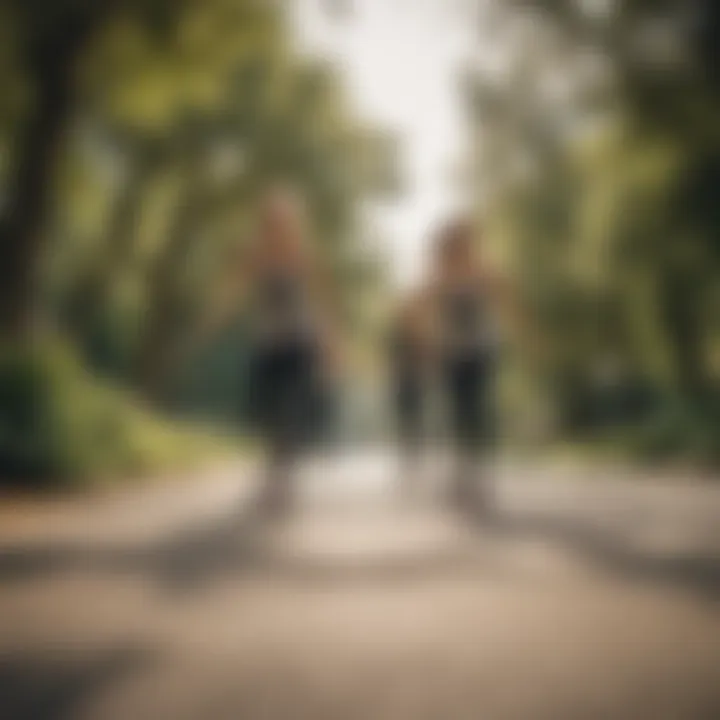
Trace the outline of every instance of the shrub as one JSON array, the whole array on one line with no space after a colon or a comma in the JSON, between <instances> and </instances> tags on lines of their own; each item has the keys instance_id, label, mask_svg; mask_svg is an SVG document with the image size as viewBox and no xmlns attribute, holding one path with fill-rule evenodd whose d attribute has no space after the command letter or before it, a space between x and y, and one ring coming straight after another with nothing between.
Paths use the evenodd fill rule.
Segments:
<instances>
[{"instance_id":1,"label":"shrub","mask_svg":"<svg viewBox=\"0 0 720 720\"><path fill-rule=\"evenodd\" d=\"M0 351L0 482L27 487L64 487L121 476L142 475L185 465L226 447L223 443L193 430L180 428L160 419L138 404L125 392L109 386L86 371L67 347L58 343L47 343L27 348L6 348Z\"/></svg>"}]
</instances>

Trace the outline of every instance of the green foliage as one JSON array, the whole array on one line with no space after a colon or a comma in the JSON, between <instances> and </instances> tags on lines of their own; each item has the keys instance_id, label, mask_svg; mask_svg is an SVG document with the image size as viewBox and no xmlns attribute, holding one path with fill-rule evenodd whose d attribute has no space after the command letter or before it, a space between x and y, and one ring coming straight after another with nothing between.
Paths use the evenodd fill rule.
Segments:
<instances>
[{"instance_id":1,"label":"green foliage","mask_svg":"<svg viewBox=\"0 0 720 720\"><path fill-rule=\"evenodd\" d=\"M696 466L717 467L720 462L720 405L716 399L713 407L699 405L691 406L683 402L665 402L657 411L642 422L624 426L596 436L588 448L596 450L603 447L608 451L632 460L650 464L659 464L680 462Z\"/></svg>"},{"instance_id":2,"label":"green foliage","mask_svg":"<svg viewBox=\"0 0 720 720\"><path fill-rule=\"evenodd\" d=\"M246 0L8 0L0 9L0 179L7 196L0 214L0 334L8 346L0 354L0 473L9 480L73 482L82 478L143 473L195 454L197 437L167 426L129 398L126 389L168 409L236 423L241 415L243 337L208 339L203 330L226 286L228 266L251 231L257 196L271 180L291 180L305 193L320 251L329 268L337 268L339 304L351 315L373 271L356 260L355 245L364 235L358 209L365 198L396 192L398 181L393 139L355 118L334 67L298 53L287 24L287 9L280 3ZM31 347L36 327L55 327L73 349L51 343Z\"/></svg>"},{"instance_id":3,"label":"green foliage","mask_svg":"<svg viewBox=\"0 0 720 720\"><path fill-rule=\"evenodd\" d=\"M316 240L329 266L347 266L346 257L364 233L358 209L364 198L396 192L399 184L393 138L355 118L333 65L301 55L294 47L282 5L246 0L122 0L106 4L72 0L11 2L2 13L0 76L4 93L0 105L0 142L20 136L37 112L53 109L52 123L60 134L44 156L33 152L43 138L27 138L27 148L14 143L14 164L0 168L8 187L21 186L12 178L29 162L43 192L23 200L38 210L26 213L20 227L12 227L0 240L14 249L19 272L8 267L8 278L20 278L0 301L0 310L15 305L7 321L29 328L38 309L67 333L87 366L156 400L174 402L194 394L202 408L208 405L196 391L181 386L205 348L194 346L224 284L227 259L251 231L254 203L269 181L293 180L306 194ZM345 272L337 285L343 306L357 306L365 281L361 273ZM58 90L57 68L69 101L56 108L42 99ZM21 279L43 277L37 288ZM27 217L44 219L34 230Z\"/></svg>"},{"instance_id":4,"label":"green foliage","mask_svg":"<svg viewBox=\"0 0 720 720\"><path fill-rule=\"evenodd\" d=\"M587 434L589 424L600 435L606 435L612 385L632 387L635 377L653 399L641 412L617 403L612 416L622 445L637 455L690 456L698 459L718 457L717 413L707 410L697 398L716 396L720 380L712 352L718 341L716 289L720 281L718 191L720 160L720 95L710 38L718 38L718 14L710 0L696 2L698 26L687 25L685 1L609 3L594 16L584 3L542 0L533 6L533 42L523 41L529 7L524 2L497 4L499 31L487 41L503 46L509 65L504 75L478 73L469 89L468 105L475 116L478 140L476 182L484 203L488 243L502 243L501 253L525 306L530 333L527 344L540 344L542 353L523 353L521 365L529 384L542 384L559 432Z\"/></svg>"},{"instance_id":5,"label":"green foliage","mask_svg":"<svg viewBox=\"0 0 720 720\"><path fill-rule=\"evenodd\" d=\"M88 374L65 345L47 343L33 348L5 348L0 355L0 476L3 482L18 483L26 488L51 486L62 487L123 477L135 477L175 468L181 468L220 453L228 447L210 435L172 425L157 418L131 399L126 392L110 387Z\"/></svg>"}]
</instances>

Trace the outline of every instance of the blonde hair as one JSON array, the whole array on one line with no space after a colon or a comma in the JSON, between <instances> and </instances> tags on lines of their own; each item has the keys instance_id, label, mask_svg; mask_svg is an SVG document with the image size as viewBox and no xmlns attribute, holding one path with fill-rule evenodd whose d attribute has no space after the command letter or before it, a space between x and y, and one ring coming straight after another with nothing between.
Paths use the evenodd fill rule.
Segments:
<instances>
[{"instance_id":1,"label":"blonde hair","mask_svg":"<svg viewBox=\"0 0 720 720\"><path fill-rule=\"evenodd\" d=\"M280 236L275 235L273 239L279 240L283 243L290 243L289 247L304 254L307 249L307 238L309 234L309 224L305 201L301 193L293 186L286 183L275 183L267 187L261 195L258 202L257 221L257 238L262 245L267 238L268 227L278 221L282 232Z\"/></svg>"},{"instance_id":2,"label":"blonde hair","mask_svg":"<svg viewBox=\"0 0 720 720\"><path fill-rule=\"evenodd\" d=\"M445 223L437 234L435 244L435 256L437 260L441 261L447 258L456 251L461 248L473 249L473 240L478 237L478 233L474 223L466 217L457 217Z\"/></svg>"}]
</instances>

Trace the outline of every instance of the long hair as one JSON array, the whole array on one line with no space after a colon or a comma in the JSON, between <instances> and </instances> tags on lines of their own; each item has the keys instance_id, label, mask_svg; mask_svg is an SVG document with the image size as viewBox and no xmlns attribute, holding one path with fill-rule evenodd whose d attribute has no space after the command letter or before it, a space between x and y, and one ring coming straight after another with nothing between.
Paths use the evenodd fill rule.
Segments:
<instances>
[{"instance_id":1,"label":"long hair","mask_svg":"<svg viewBox=\"0 0 720 720\"><path fill-rule=\"evenodd\" d=\"M279 243L283 252L292 252L303 256L307 251L307 241L309 234L308 216L304 197L297 188L287 183L277 182L265 188L258 202L256 238L262 247L268 240Z\"/></svg>"},{"instance_id":2,"label":"long hair","mask_svg":"<svg viewBox=\"0 0 720 720\"><path fill-rule=\"evenodd\" d=\"M457 217L446 222L437 233L434 246L434 253L436 264L443 265L461 252L465 252L472 256L479 233L477 227L468 217Z\"/></svg>"}]
</instances>

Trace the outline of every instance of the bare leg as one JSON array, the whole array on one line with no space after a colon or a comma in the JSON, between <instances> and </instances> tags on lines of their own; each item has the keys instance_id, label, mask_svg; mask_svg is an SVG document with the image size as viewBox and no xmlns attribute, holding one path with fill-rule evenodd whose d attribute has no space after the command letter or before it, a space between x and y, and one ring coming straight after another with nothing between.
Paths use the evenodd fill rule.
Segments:
<instances>
[{"instance_id":1,"label":"bare leg","mask_svg":"<svg viewBox=\"0 0 720 720\"><path fill-rule=\"evenodd\" d=\"M487 511L490 502L488 480L483 474L483 461L487 447L486 438L486 424L488 377L485 367L477 361L470 360L457 365L450 370L448 390L450 397L453 431L455 442L455 465L451 483L450 497L453 504L460 509L474 513Z\"/></svg>"},{"instance_id":2,"label":"bare leg","mask_svg":"<svg viewBox=\"0 0 720 720\"><path fill-rule=\"evenodd\" d=\"M400 470L400 476L399 489L404 497L413 495L417 492L421 465L420 452L420 443L404 441L401 447Z\"/></svg>"},{"instance_id":3,"label":"bare leg","mask_svg":"<svg viewBox=\"0 0 720 720\"><path fill-rule=\"evenodd\" d=\"M260 509L263 514L275 517L282 516L288 513L292 506L292 477L296 455L292 451L292 444L285 438L276 437L270 445L266 462L265 474L260 499Z\"/></svg>"}]
</instances>

